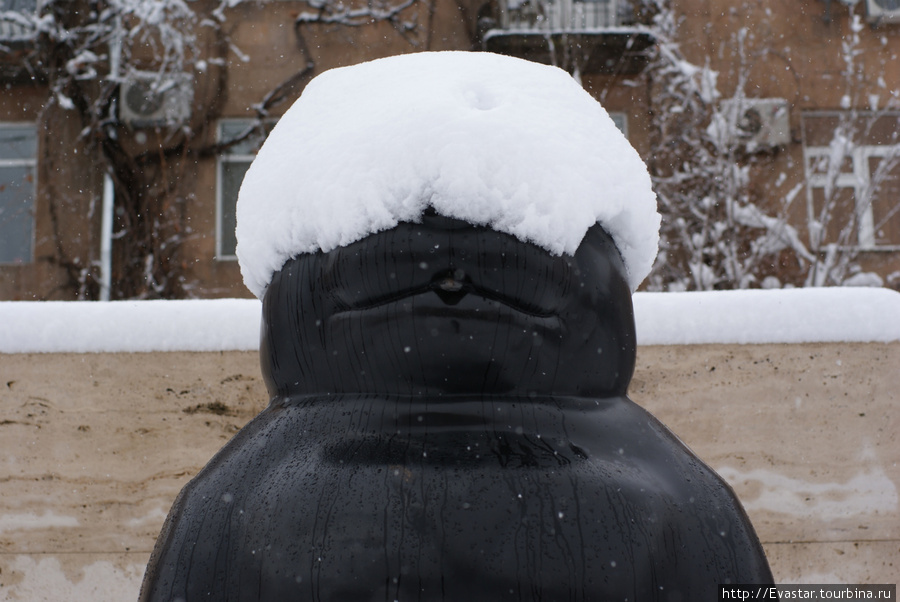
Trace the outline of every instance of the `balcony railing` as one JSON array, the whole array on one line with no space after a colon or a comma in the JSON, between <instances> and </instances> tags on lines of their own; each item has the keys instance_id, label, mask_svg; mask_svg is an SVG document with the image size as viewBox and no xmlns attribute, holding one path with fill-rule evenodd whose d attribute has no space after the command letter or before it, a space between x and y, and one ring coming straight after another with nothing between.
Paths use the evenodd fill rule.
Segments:
<instances>
[{"instance_id":1,"label":"balcony railing","mask_svg":"<svg viewBox=\"0 0 900 602\"><path fill-rule=\"evenodd\" d=\"M37 9L37 0L3 0L0 4L0 43L17 42L22 42L32 40L35 34L34 19Z\"/></svg>"},{"instance_id":2,"label":"balcony railing","mask_svg":"<svg viewBox=\"0 0 900 602\"><path fill-rule=\"evenodd\" d=\"M498 0L500 29L508 31L560 33L565 32L583 32L600 31L633 24L633 13L629 2L621 0Z\"/></svg>"},{"instance_id":3,"label":"balcony railing","mask_svg":"<svg viewBox=\"0 0 900 602\"><path fill-rule=\"evenodd\" d=\"M648 27L635 22L632 0L495 0L493 16L485 21L486 29L481 37L483 50L500 53L558 66L572 72L586 73L631 74L639 72L646 64L646 50L655 40Z\"/></svg>"}]
</instances>

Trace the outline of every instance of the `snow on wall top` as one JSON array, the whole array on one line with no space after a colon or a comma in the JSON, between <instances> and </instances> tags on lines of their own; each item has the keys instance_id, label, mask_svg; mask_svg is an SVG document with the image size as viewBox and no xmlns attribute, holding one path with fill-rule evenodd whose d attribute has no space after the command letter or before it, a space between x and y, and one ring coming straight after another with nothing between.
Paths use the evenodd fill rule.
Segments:
<instances>
[{"instance_id":1,"label":"snow on wall top","mask_svg":"<svg viewBox=\"0 0 900 602\"><path fill-rule=\"evenodd\" d=\"M844 342L900 342L900 293L885 288L830 288L669 293L635 293L633 300L638 345L742 344ZM256 299L223 299L211 300L83 302L0 302L0 353L125 352L258 350L261 306Z\"/></svg>"},{"instance_id":2,"label":"snow on wall top","mask_svg":"<svg viewBox=\"0 0 900 602\"><path fill-rule=\"evenodd\" d=\"M274 272L295 255L347 245L403 221L417 221L429 205L441 214L494 228L543 247L553 254L574 254L587 230L598 221L614 239L625 261L632 290L645 278L656 256L660 219L646 166L597 101L561 69L489 53L439 52L402 55L329 71L315 78L275 127L244 178L237 207L237 254L246 286L261 299Z\"/></svg>"}]
</instances>

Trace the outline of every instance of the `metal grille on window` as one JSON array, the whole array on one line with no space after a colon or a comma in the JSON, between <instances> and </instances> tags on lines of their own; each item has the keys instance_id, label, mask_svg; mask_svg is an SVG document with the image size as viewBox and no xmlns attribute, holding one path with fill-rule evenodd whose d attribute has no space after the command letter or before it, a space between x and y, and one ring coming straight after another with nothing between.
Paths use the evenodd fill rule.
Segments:
<instances>
[{"instance_id":1,"label":"metal grille on window","mask_svg":"<svg viewBox=\"0 0 900 602\"><path fill-rule=\"evenodd\" d=\"M32 38L35 34L35 20L37 13L37 0L4 0L0 5L0 40L7 42L25 41Z\"/></svg>"}]
</instances>

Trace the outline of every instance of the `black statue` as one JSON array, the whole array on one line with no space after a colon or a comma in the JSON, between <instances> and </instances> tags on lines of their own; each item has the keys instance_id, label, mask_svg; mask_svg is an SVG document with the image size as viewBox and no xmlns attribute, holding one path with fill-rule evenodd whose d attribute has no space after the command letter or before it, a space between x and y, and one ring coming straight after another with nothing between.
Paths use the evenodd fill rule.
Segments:
<instances>
[{"instance_id":1,"label":"black statue","mask_svg":"<svg viewBox=\"0 0 900 602\"><path fill-rule=\"evenodd\" d=\"M264 296L261 361L272 404L249 424L185 487L169 514L146 573L141 600L520 601L715 600L719 583L772 583L772 577L758 539L731 489L659 422L625 396L635 363L634 318L624 265L611 238L599 225L591 228L574 256L556 256L512 236L428 212L419 223L406 223L330 252L297 256L276 273Z\"/></svg>"}]
</instances>

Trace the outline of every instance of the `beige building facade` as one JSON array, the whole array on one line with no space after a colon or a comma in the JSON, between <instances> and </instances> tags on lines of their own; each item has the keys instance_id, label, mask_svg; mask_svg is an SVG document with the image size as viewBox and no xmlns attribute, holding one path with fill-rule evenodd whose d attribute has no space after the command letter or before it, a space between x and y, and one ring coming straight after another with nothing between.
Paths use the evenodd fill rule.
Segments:
<instances>
[{"instance_id":1,"label":"beige building facade","mask_svg":"<svg viewBox=\"0 0 900 602\"><path fill-rule=\"evenodd\" d=\"M812 258L841 252L853 261L845 276L876 274L882 285L900 288L900 97L900 9L885 1L787 3L775 0L554 1L409 0L379 5L287 0L229 3L200 0L189 4L197 19L181 28L190 33L191 50L181 64L182 77L169 76L162 86L148 75L160 70L160 34L134 41L127 59L115 59L115 35L105 42L105 52L61 54L47 34L5 20L0 33L0 300L247 296L234 255L234 205L240 181L266 132L314 76L329 69L394 54L432 50L486 50L556 64L569 70L607 109L662 183L674 167L662 149L671 143L665 119L678 113L678 104L659 102L674 65L699 84L695 93L710 110L709 119L732 120L719 134L728 139L716 152L736 166L743 197L789 227L809 256L796 260L796 249L779 250L741 286L761 286L766 275L782 285L810 283ZM35 14L36 5L17 1L11 7L24 15ZM756 252L760 245L751 241L744 253Z\"/></svg>"}]
</instances>

